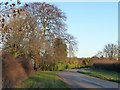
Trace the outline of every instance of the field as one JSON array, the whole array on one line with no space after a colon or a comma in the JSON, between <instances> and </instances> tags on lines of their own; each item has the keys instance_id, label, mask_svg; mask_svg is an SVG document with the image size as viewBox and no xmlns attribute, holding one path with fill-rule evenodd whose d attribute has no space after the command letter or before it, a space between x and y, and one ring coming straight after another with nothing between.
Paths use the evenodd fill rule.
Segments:
<instances>
[{"instance_id":1,"label":"field","mask_svg":"<svg viewBox=\"0 0 120 90\"><path fill-rule=\"evenodd\" d=\"M19 86L16 87L18 88L62 88L69 89L69 86L62 81L57 75L57 72L49 71L43 71L45 72L41 71L43 72L36 72L36 74L35 74L27 79L28 80L23 81Z\"/></svg>"},{"instance_id":2,"label":"field","mask_svg":"<svg viewBox=\"0 0 120 90\"><path fill-rule=\"evenodd\" d=\"M92 76L102 79L111 81L120 83L120 79L117 77L120 77L120 73L113 71L109 71L97 69L98 70L94 69L91 69L87 70L81 70L77 72L85 74Z\"/></svg>"}]
</instances>

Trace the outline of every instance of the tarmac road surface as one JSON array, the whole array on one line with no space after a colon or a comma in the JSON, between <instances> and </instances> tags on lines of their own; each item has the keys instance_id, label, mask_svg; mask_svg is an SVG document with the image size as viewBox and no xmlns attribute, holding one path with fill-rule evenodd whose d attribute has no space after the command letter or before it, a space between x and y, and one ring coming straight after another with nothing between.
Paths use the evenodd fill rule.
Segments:
<instances>
[{"instance_id":1,"label":"tarmac road surface","mask_svg":"<svg viewBox=\"0 0 120 90\"><path fill-rule=\"evenodd\" d=\"M120 90L118 87L118 83L113 82L104 80L97 78L82 74L81 74L75 71L79 70L77 69L70 69L72 70L68 70L62 71L58 74L60 78L61 76L62 80L73 88L87 88L91 90L90 88L93 88L91 89L96 88L102 88L99 90L107 89L108 88L112 88L114 90L116 90L113 88L116 88L118 90Z\"/></svg>"}]
</instances>

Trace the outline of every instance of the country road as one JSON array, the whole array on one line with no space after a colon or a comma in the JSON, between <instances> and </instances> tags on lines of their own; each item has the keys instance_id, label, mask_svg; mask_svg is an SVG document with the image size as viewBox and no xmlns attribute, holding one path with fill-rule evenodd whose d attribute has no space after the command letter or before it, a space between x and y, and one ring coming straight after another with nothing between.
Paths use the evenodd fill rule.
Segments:
<instances>
[{"instance_id":1,"label":"country road","mask_svg":"<svg viewBox=\"0 0 120 90\"><path fill-rule=\"evenodd\" d=\"M92 77L87 75L81 74L75 71L79 70L77 69L72 69L70 70L62 71L58 74L63 80L65 82L73 88L105 88L103 89L108 88L112 88L114 89L112 90L116 90L113 88L118 88L116 89L119 90L118 87L118 83L113 82L99 79L99 78Z\"/></svg>"}]
</instances>

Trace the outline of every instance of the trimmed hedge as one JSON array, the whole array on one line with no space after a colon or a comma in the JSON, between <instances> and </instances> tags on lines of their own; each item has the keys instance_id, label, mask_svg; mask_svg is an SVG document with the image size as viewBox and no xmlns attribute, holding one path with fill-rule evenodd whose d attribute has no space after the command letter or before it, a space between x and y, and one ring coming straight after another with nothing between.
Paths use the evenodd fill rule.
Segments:
<instances>
[{"instance_id":1,"label":"trimmed hedge","mask_svg":"<svg viewBox=\"0 0 120 90\"><path fill-rule=\"evenodd\" d=\"M13 88L24 80L33 73L33 68L32 68L30 60L26 60L25 58L21 58L17 59L12 56L11 54L7 53L3 53L2 56L2 82L3 80L2 85L2 87L5 88Z\"/></svg>"},{"instance_id":2,"label":"trimmed hedge","mask_svg":"<svg viewBox=\"0 0 120 90\"><path fill-rule=\"evenodd\" d=\"M21 57L17 58L17 59L24 69L27 75L29 76L33 75L34 71L35 73L32 63L32 61L27 59L23 56L24 57Z\"/></svg>"},{"instance_id":3,"label":"trimmed hedge","mask_svg":"<svg viewBox=\"0 0 120 90\"><path fill-rule=\"evenodd\" d=\"M59 63L57 64L56 64L54 68L51 70L55 71L53 70L58 71L59 71L67 69L79 68L78 67L76 64L72 64L68 63L68 64ZM80 67L80 66L79 65L79 67Z\"/></svg>"},{"instance_id":4,"label":"trimmed hedge","mask_svg":"<svg viewBox=\"0 0 120 90\"><path fill-rule=\"evenodd\" d=\"M20 63L19 62L19 61L14 58L9 54L5 54L3 55L2 64L2 79L3 83L2 81L2 87L5 88L12 88L17 84L21 82L23 80L27 78L27 75L24 69Z\"/></svg>"},{"instance_id":5,"label":"trimmed hedge","mask_svg":"<svg viewBox=\"0 0 120 90\"><path fill-rule=\"evenodd\" d=\"M120 63L114 63L112 64L95 64L94 63L93 68L98 69L108 70L111 71L115 71L119 72L120 70Z\"/></svg>"}]
</instances>

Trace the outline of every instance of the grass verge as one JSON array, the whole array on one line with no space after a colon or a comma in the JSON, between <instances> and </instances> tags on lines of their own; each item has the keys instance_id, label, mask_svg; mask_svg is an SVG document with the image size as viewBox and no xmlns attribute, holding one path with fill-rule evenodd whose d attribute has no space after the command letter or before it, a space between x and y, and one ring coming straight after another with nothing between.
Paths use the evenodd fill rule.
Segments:
<instances>
[{"instance_id":1,"label":"grass verge","mask_svg":"<svg viewBox=\"0 0 120 90\"><path fill-rule=\"evenodd\" d=\"M51 71L45 71L43 72L37 72L32 76L28 78L28 79L24 81L18 86L16 87L19 88L62 88L70 90L69 86L61 80L62 79L57 76L57 72Z\"/></svg>"},{"instance_id":2,"label":"grass verge","mask_svg":"<svg viewBox=\"0 0 120 90\"><path fill-rule=\"evenodd\" d=\"M115 82L120 83L120 79L117 77L120 77L120 73L113 71L99 70L93 69L90 69L86 70L81 70L77 72L84 74L95 77L106 80Z\"/></svg>"}]
</instances>

